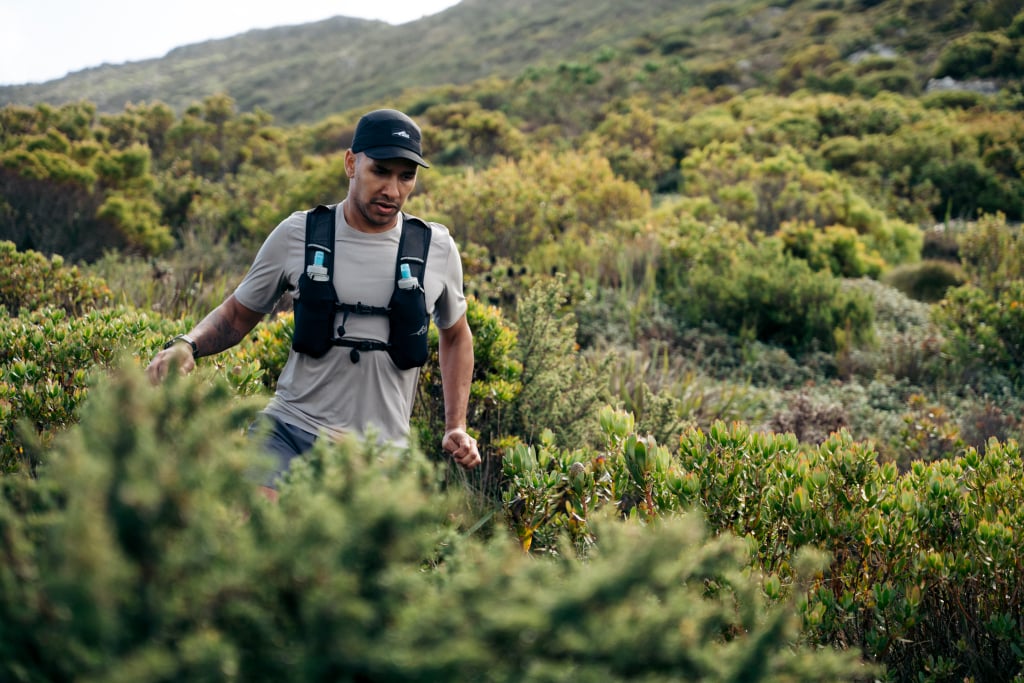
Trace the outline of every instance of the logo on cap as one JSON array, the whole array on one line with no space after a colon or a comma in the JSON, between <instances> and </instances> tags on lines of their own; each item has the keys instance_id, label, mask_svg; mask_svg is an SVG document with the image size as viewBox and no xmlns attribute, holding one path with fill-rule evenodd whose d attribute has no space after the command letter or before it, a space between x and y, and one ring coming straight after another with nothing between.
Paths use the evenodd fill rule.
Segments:
<instances>
[{"instance_id":1,"label":"logo on cap","mask_svg":"<svg viewBox=\"0 0 1024 683\"><path fill-rule=\"evenodd\" d=\"M394 136L402 137L407 139L411 139L410 135L407 131L403 130L396 130L392 132L393 137Z\"/></svg>"}]
</instances>

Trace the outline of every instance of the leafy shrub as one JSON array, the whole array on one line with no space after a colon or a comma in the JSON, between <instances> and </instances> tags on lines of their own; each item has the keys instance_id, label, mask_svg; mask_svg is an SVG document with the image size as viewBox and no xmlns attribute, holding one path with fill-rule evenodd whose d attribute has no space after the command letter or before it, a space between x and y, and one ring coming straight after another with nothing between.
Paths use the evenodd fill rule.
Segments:
<instances>
[{"instance_id":1,"label":"leafy shrub","mask_svg":"<svg viewBox=\"0 0 1024 683\"><path fill-rule=\"evenodd\" d=\"M456 104L437 104L426 109L423 115L423 125L430 124L425 129L424 149L430 150L431 163L455 167L468 165L478 168L487 167L494 158L519 157L526 146L524 136L507 118L502 112L485 110L479 103L463 101Z\"/></svg>"},{"instance_id":2,"label":"leafy shrub","mask_svg":"<svg viewBox=\"0 0 1024 683\"><path fill-rule=\"evenodd\" d=\"M952 262L960 262L959 236L961 231L958 224L948 225L940 223L925 231L921 254L922 259L929 260L942 260Z\"/></svg>"},{"instance_id":3,"label":"leafy shrub","mask_svg":"<svg viewBox=\"0 0 1024 683\"><path fill-rule=\"evenodd\" d=\"M80 314L92 308L102 306L112 298L112 292L102 279L83 275L77 267L65 265L63 257L56 255L49 259L37 252L31 251L19 252L13 243L0 241L0 307L4 308L10 316L17 317L23 312L29 312L46 307L57 307L72 315Z\"/></svg>"},{"instance_id":4,"label":"leafy shrub","mask_svg":"<svg viewBox=\"0 0 1024 683\"><path fill-rule=\"evenodd\" d=\"M944 48L939 56L935 72L938 77L949 76L958 79L996 77L1011 77L1020 74L1020 67L1017 63L1016 56L1019 47L1009 38L1001 33L993 32L973 32L952 40Z\"/></svg>"},{"instance_id":5,"label":"leafy shrub","mask_svg":"<svg viewBox=\"0 0 1024 683\"><path fill-rule=\"evenodd\" d=\"M239 282L246 266L233 267L230 251L225 244L214 247L200 245L192 240L186 240L181 249L161 258L145 258L111 252L96 261L83 266L83 272L102 278L117 295L116 302L128 306L150 311L172 319L187 317L199 311L208 311L220 304Z\"/></svg>"},{"instance_id":6,"label":"leafy shrub","mask_svg":"<svg viewBox=\"0 0 1024 683\"><path fill-rule=\"evenodd\" d=\"M707 427L717 421L757 421L763 408L762 393L742 382L715 379L699 369L701 364L685 349L665 346L643 351L616 354L610 375L611 393L620 409L634 415L638 432L653 435L659 443L675 443L686 428L697 426Z\"/></svg>"},{"instance_id":7,"label":"leafy shrub","mask_svg":"<svg viewBox=\"0 0 1024 683\"><path fill-rule=\"evenodd\" d=\"M960 158L949 163L929 162L923 168L923 175L940 191L940 198L931 208L934 216L948 215L957 218L975 219L985 214L1003 213L1012 220L1020 220L1024 215L1024 190L1016 179L1003 177L993 169L986 166L981 159Z\"/></svg>"},{"instance_id":8,"label":"leafy shrub","mask_svg":"<svg viewBox=\"0 0 1024 683\"><path fill-rule=\"evenodd\" d=\"M522 369L521 379L522 389L513 404L512 420L515 428L509 431L531 442L544 427L552 431L559 445L586 443L597 434L596 409L607 400L607 362L591 363L579 353L576 344L576 322L572 311L564 309L565 297L564 278L559 277L541 284L523 298L517 309L517 338L513 356Z\"/></svg>"},{"instance_id":9,"label":"leafy shrub","mask_svg":"<svg viewBox=\"0 0 1024 683\"><path fill-rule=\"evenodd\" d=\"M827 271L836 276L853 278L865 276L878 277L886 263L877 253L870 253L864 241L860 239L854 229L843 226L827 226L822 230L807 222L796 223L786 222L780 227L779 236L785 245L785 252L805 261L815 271Z\"/></svg>"},{"instance_id":10,"label":"leafy shrub","mask_svg":"<svg viewBox=\"0 0 1024 683\"><path fill-rule=\"evenodd\" d=\"M947 361L942 358L943 337L931 320L931 305L912 298L892 286L873 280L863 278L844 282L844 286L857 289L871 298L873 304L877 344L868 349L854 351L851 355L851 373L872 379L879 376L910 382L916 386L938 386L947 376Z\"/></svg>"},{"instance_id":11,"label":"leafy shrub","mask_svg":"<svg viewBox=\"0 0 1024 683\"><path fill-rule=\"evenodd\" d=\"M667 307L657 293L642 289L633 289L623 280L618 287L598 286L574 304L574 309L578 324L577 338L581 346L586 349L639 345L646 346L661 341L670 342L678 337L678 327Z\"/></svg>"},{"instance_id":12,"label":"leafy shrub","mask_svg":"<svg viewBox=\"0 0 1024 683\"><path fill-rule=\"evenodd\" d=\"M958 3L954 0L901 0L901 11L912 21L930 20L934 21L946 15L961 15L966 13L957 10ZM966 16L961 17L966 21Z\"/></svg>"},{"instance_id":13,"label":"leafy shrub","mask_svg":"<svg viewBox=\"0 0 1024 683\"><path fill-rule=\"evenodd\" d=\"M70 140L60 131L48 130L45 134L24 136L0 152L0 193L5 197L6 211L0 214L0 239L11 239L21 250L34 249L48 253L59 253L76 260L96 259L105 249L126 249L158 254L173 243L168 230L160 221L160 209L151 197L150 148L138 144L119 150L101 146L94 139Z\"/></svg>"},{"instance_id":14,"label":"leafy shrub","mask_svg":"<svg viewBox=\"0 0 1024 683\"><path fill-rule=\"evenodd\" d=\"M960 236L959 242L964 270L970 280L968 284L950 291L935 309L935 319L945 338L945 351L949 356L952 368L971 384L989 382L995 377L1004 377L1014 388L1022 386L1021 364L1024 359L1024 341L1021 337L1024 312L1024 259L1021 248L1021 236L1018 228L1008 226L1003 215L983 217L980 221L970 224Z\"/></svg>"},{"instance_id":15,"label":"leafy shrub","mask_svg":"<svg viewBox=\"0 0 1024 683\"><path fill-rule=\"evenodd\" d=\"M504 460L511 487L505 497L515 531L532 552L542 552L561 529L582 546L602 540L588 523L607 508L642 519L663 520L695 506L705 514L712 529L734 533L749 539L757 564L765 574L764 589L767 596L798 595L804 641L822 646L861 647L871 661L885 665L887 678L911 681L941 666L949 677L1010 682L1020 675L1021 634L1012 615L1019 613L1022 593L1019 571L1022 476L1017 442L990 442L984 456L970 447L955 457L927 463L918 460L902 475L894 463L880 464L872 446L856 442L842 430L813 448L801 447L794 435L755 433L742 424L687 430L672 451L635 432L632 416L607 409L600 418L607 445L597 450L559 450L547 442L512 449ZM831 565L810 585L790 581L796 549L809 544L831 553Z\"/></svg>"},{"instance_id":16,"label":"leafy shrub","mask_svg":"<svg viewBox=\"0 0 1024 683\"><path fill-rule=\"evenodd\" d=\"M530 265L527 256L537 245L574 240L587 242L591 235L615 225L619 221L640 217L649 205L649 197L635 185L615 177L607 160L595 153L568 153L557 155L538 151L522 159L501 161L483 171L433 179L429 195L415 199L410 205L411 212L432 216L450 227L459 240L473 242L485 246L493 256Z\"/></svg>"},{"instance_id":17,"label":"leafy shrub","mask_svg":"<svg viewBox=\"0 0 1024 683\"><path fill-rule=\"evenodd\" d=\"M960 434L966 445L975 449L984 456L989 444L995 440L996 444L1011 441L1024 442L1024 422L1018 400L1007 397L1000 397L1000 401L987 398L966 409L959 418Z\"/></svg>"},{"instance_id":18,"label":"leafy shrub","mask_svg":"<svg viewBox=\"0 0 1024 683\"><path fill-rule=\"evenodd\" d=\"M642 98L624 101L616 111L610 112L596 129L587 137L589 146L600 151L608 160L616 175L636 183L640 187L649 192L673 190L678 180L678 161L682 156L673 141L681 132L682 127L652 113L650 101Z\"/></svg>"},{"instance_id":19,"label":"leafy shrub","mask_svg":"<svg viewBox=\"0 0 1024 683\"><path fill-rule=\"evenodd\" d=\"M116 232L124 237L126 251L139 251L143 253L158 254L167 250L173 245L173 240L166 228L159 224L160 208L155 202L148 198L127 197L112 193L97 209L97 218L109 224Z\"/></svg>"},{"instance_id":20,"label":"leafy shrub","mask_svg":"<svg viewBox=\"0 0 1024 683\"><path fill-rule=\"evenodd\" d=\"M998 295L1014 281L1024 280L1024 235L1018 227L1008 225L1004 214L983 215L978 221L968 223L965 229L957 233L960 258L963 267L971 282L992 295Z\"/></svg>"},{"instance_id":21,"label":"leafy shrub","mask_svg":"<svg viewBox=\"0 0 1024 683\"><path fill-rule=\"evenodd\" d=\"M787 93L801 88L807 81L812 81L823 74L827 68L840 60L841 56L834 45L826 43L807 46L786 54L784 66L776 73L781 88Z\"/></svg>"},{"instance_id":22,"label":"leafy shrub","mask_svg":"<svg viewBox=\"0 0 1024 683\"><path fill-rule=\"evenodd\" d=\"M695 82L711 90L737 84L741 79L741 73L734 60L725 59L702 64L694 70L693 75Z\"/></svg>"},{"instance_id":23,"label":"leafy shrub","mask_svg":"<svg viewBox=\"0 0 1024 683\"><path fill-rule=\"evenodd\" d=\"M717 215L745 226L752 231L774 234L787 222L810 223L822 228L826 226L844 226L855 229L869 252L876 252L890 265L914 259L920 250L920 233L914 228L888 219L861 196L840 175L813 169L795 149L786 147L764 160L747 154L735 143L713 144L692 153L683 162L683 191L689 197L708 197Z\"/></svg>"},{"instance_id":24,"label":"leafy shrub","mask_svg":"<svg viewBox=\"0 0 1024 683\"><path fill-rule=\"evenodd\" d=\"M0 471L10 471L22 459L34 457L37 438L45 445L58 433L77 421L78 408L87 394L89 373L95 369L109 366L125 348L155 346L171 336L175 328L162 319L123 308L95 310L78 317L70 317L62 309L44 308L13 318L0 314L0 421Z\"/></svg>"},{"instance_id":25,"label":"leafy shrub","mask_svg":"<svg viewBox=\"0 0 1024 683\"><path fill-rule=\"evenodd\" d=\"M887 91L911 96L915 95L920 91L920 87L917 74L910 67L904 66L900 68L895 68L884 70L873 70L856 78L856 92L867 97L872 97L883 91Z\"/></svg>"},{"instance_id":26,"label":"leafy shrub","mask_svg":"<svg viewBox=\"0 0 1024 683\"><path fill-rule=\"evenodd\" d=\"M1024 386L1024 300L1024 280L1011 280L996 296L972 285L967 285L950 291L946 298L938 304L935 315L936 320L946 340L945 348L955 368L962 372L968 380L988 374L1001 373L1016 387Z\"/></svg>"},{"instance_id":27,"label":"leafy shrub","mask_svg":"<svg viewBox=\"0 0 1024 683\"><path fill-rule=\"evenodd\" d=\"M960 434L960 427L952 414L944 406L929 404L924 396L916 395L909 400L909 411L903 415L904 425L893 438L896 465L905 472L914 461L929 462L953 458L962 453L966 445Z\"/></svg>"},{"instance_id":28,"label":"leafy shrub","mask_svg":"<svg viewBox=\"0 0 1024 683\"><path fill-rule=\"evenodd\" d=\"M909 296L920 301L932 303L940 301L949 289L962 285L965 281L963 270L957 264L938 260L929 260L916 264L898 266L884 275L884 281Z\"/></svg>"},{"instance_id":29,"label":"leafy shrub","mask_svg":"<svg viewBox=\"0 0 1024 683\"><path fill-rule=\"evenodd\" d=\"M659 271L659 285L665 300L685 324L695 327L710 321L731 334L774 344L799 353L813 350L834 351L844 344L864 343L871 338L871 305L855 293L842 290L838 281L827 273L814 273L805 261L786 255L772 239L712 246L717 236L709 235L710 239L691 254L693 246L679 247L664 254L665 262Z\"/></svg>"},{"instance_id":30,"label":"leafy shrub","mask_svg":"<svg viewBox=\"0 0 1024 683\"><path fill-rule=\"evenodd\" d=\"M981 93L965 90L954 90L950 91L938 91L925 94L921 99L922 105L928 108L943 109L961 109L965 110L985 105L991 101L989 97Z\"/></svg>"}]
</instances>

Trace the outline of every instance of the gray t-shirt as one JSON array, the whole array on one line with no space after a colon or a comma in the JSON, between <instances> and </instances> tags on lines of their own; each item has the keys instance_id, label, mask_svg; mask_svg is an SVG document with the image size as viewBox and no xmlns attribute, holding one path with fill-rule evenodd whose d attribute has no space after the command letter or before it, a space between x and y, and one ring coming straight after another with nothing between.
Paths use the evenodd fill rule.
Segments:
<instances>
[{"instance_id":1,"label":"gray t-shirt","mask_svg":"<svg viewBox=\"0 0 1024 683\"><path fill-rule=\"evenodd\" d=\"M264 411L284 422L316 434L323 432L336 438L345 433L376 434L379 441L405 445L420 369L399 370L385 351L360 352L358 362L351 361L351 348L335 346L319 360L292 350L279 379L276 393ZM348 225L339 204L336 214L334 285L341 302L387 307L394 287L394 273L401 231L401 217L395 229L375 234L359 232ZM285 290L298 296L298 281L304 267L306 211L299 211L280 222L263 244L246 276L233 293L240 303L253 310L269 314ZM461 260L453 239L445 226L430 222L432 233L423 285L428 311L439 328L446 329L456 323L466 311ZM389 326L385 316L351 315L345 321L345 337L387 341ZM339 313L334 328L343 321Z\"/></svg>"}]
</instances>

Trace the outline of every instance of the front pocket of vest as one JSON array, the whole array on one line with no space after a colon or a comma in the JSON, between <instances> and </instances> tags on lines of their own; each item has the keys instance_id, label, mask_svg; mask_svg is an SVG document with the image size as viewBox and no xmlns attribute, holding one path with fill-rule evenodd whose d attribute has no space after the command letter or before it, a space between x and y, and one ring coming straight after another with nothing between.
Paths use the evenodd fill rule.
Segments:
<instances>
[{"instance_id":1,"label":"front pocket of vest","mask_svg":"<svg viewBox=\"0 0 1024 683\"><path fill-rule=\"evenodd\" d=\"M299 290L301 295L294 301L294 318L293 349L316 358L322 357L333 345L334 332L333 328L336 311L336 298L333 283L309 280L304 273L300 279Z\"/></svg>"},{"instance_id":2,"label":"front pocket of vest","mask_svg":"<svg viewBox=\"0 0 1024 683\"><path fill-rule=\"evenodd\" d=\"M396 366L403 370L421 366L426 362L428 355L428 337L429 319L427 312L424 291L418 287L411 289L394 289L389 308L389 322L390 326L388 352Z\"/></svg>"}]
</instances>

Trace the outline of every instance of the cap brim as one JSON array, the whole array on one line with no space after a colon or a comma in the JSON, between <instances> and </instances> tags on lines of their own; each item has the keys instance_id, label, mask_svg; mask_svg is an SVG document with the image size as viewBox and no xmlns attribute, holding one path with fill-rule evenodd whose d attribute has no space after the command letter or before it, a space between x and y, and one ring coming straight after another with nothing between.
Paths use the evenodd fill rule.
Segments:
<instances>
[{"instance_id":1,"label":"cap brim","mask_svg":"<svg viewBox=\"0 0 1024 683\"><path fill-rule=\"evenodd\" d=\"M421 156L412 151L402 147L394 146L386 146L382 147L376 147L363 150L366 155L374 159L381 160L396 158L403 158L414 162L422 167L429 168L430 166Z\"/></svg>"}]
</instances>

